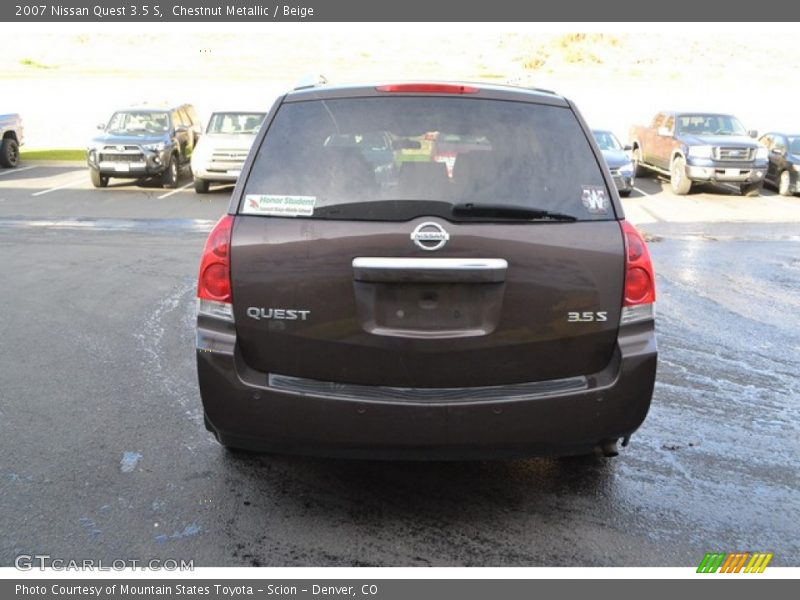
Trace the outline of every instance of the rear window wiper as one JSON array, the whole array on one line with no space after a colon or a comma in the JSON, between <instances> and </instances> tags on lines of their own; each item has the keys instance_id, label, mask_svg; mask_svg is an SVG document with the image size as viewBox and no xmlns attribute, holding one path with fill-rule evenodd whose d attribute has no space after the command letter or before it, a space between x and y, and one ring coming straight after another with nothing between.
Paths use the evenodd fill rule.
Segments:
<instances>
[{"instance_id":1,"label":"rear window wiper","mask_svg":"<svg viewBox=\"0 0 800 600\"><path fill-rule=\"evenodd\" d=\"M531 208L517 205L507 204L483 204L464 203L453 205L452 211L454 216L494 217L506 219L534 220L541 219L546 219L560 221L578 221L575 216L563 213L551 211L539 208Z\"/></svg>"}]
</instances>

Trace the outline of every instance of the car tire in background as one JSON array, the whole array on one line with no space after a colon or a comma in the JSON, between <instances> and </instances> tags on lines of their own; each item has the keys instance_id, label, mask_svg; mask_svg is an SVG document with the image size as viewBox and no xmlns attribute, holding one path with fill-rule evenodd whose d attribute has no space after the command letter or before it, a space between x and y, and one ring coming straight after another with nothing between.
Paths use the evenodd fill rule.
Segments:
<instances>
[{"instance_id":1,"label":"car tire in background","mask_svg":"<svg viewBox=\"0 0 800 600\"><path fill-rule=\"evenodd\" d=\"M632 193L634 189L636 181L636 171L637 167L635 162L634 164L634 173L630 181L630 189L623 190L619 192L621 197L629 197Z\"/></svg>"},{"instance_id":2,"label":"car tire in background","mask_svg":"<svg viewBox=\"0 0 800 600\"><path fill-rule=\"evenodd\" d=\"M752 197L758 197L760 194L762 186L761 181L756 183L748 183L740 185L740 191L743 196Z\"/></svg>"},{"instance_id":3,"label":"car tire in background","mask_svg":"<svg viewBox=\"0 0 800 600\"><path fill-rule=\"evenodd\" d=\"M108 176L101 175L99 171L96 169L89 168L91 183L96 188L104 188L108 186L109 180Z\"/></svg>"},{"instance_id":4,"label":"car tire in background","mask_svg":"<svg viewBox=\"0 0 800 600\"><path fill-rule=\"evenodd\" d=\"M162 176L162 186L166 188L177 188L179 171L177 158L173 153L170 157L169 163Z\"/></svg>"},{"instance_id":5,"label":"car tire in background","mask_svg":"<svg viewBox=\"0 0 800 600\"><path fill-rule=\"evenodd\" d=\"M791 190L791 173L787 170L783 170L780 175L778 189L779 194L783 196L790 196L794 193Z\"/></svg>"},{"instance_id":6,"label":"car tire in background","mask_svg":"<svg viewBox=\"0 0 800 600\"><path fill-rule=\"evenodd\" d=\"M685 160L682 157L678 156L673 159L670 171L670 182L672 191L678 195L685 195L689 193L693 182L687 177L686 172Z\"/></svg>"},{"instance_id":7,"label":"car tire in background","mask_svg":"<svg viewBox=\"0 0 800 600\"><path fill-rule=\"evenodd\" d=\"M19 162L19 146L16 140L10 137L5 137L0 144L0 166L7 168L13 168L17 166Z\"/></svg>"},{"instance_id":8,"label":"car tire in background","mask_svg":"<svg viewBox=\"0 0 800 600\"><path fill-rule=\"evenodd\" d=\"M208 193L209 189L209 181L198 178L194 178L194 186L195 192L199 194L203 194Z\"/></svg>"}]
</instances>

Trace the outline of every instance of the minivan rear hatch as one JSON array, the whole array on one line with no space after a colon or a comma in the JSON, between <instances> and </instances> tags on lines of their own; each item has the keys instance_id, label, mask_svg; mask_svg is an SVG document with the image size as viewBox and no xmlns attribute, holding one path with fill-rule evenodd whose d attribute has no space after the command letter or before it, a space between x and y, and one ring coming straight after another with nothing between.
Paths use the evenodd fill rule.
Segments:
<instances>
[{"instance_id":1,"label":"minivan rear hatch","mask_svg":"<svg viewBox=\"0 0 800 600\"><path fill-rule=\"evenodd\" d=\"M489 386L582 377L602 370L614 357L624 277L624 243L600 164L574 111L566 104L489 99L476 95L378 95L284 102L276 113L253 160L240 199L231 242L232 291L239 353L249 367L266 374L361 385L420 388Z\"/></svg>"}]
</instances>

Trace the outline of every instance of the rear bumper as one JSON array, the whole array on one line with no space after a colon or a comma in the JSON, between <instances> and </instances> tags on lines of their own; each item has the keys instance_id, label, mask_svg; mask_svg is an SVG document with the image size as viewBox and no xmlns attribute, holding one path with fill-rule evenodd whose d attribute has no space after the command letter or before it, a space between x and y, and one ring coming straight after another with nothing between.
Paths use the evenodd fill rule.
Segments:
<instances>
[{"instance_id":1,"label":"rear bumper","mask_svg":"<svg viewBox=\"0 0 800 600\"><path fill-rule=\"evenodd\" d=\"M582 388L565 391L556 384L542 392L504 397L495 392L488 397L480 387L471 395L466 388L444 400L432 397L428 388L418 402L412 398L379 398L380 394L366 394L359 397L332 395L313 387L293 390L271 386L269 375L249 369L236 350L232 326L201 318L198 325L197 358L199 382L207 428L226 446L260 451L365 458L420 459L479 459L591 453L601 442L627 437L641 425L649 409L655 379L657 352L653 321L622 327L617 351L607 369L587 377Z\"/></svg>"}]
</instances>

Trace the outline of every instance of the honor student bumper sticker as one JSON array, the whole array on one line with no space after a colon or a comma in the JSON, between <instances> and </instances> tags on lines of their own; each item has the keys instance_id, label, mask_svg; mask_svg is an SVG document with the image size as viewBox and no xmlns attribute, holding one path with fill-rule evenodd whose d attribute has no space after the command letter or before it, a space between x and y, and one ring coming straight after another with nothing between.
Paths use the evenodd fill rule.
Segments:
<instances>
[{"instance_id":1,"label":"honor student bumper sticker","mask_svg":"<svg viewBox=\"0 0 800 600\"><path fill-rule=\"evenodd\" d=\"M300 196L266 195L246 194L242 213L247 214L289 217L305 217L313 215L316 198L315 196Z\"/></svg>"}]
</instances>

